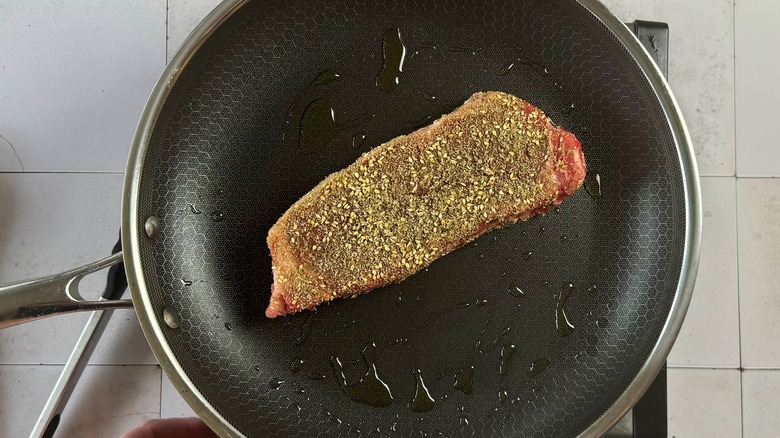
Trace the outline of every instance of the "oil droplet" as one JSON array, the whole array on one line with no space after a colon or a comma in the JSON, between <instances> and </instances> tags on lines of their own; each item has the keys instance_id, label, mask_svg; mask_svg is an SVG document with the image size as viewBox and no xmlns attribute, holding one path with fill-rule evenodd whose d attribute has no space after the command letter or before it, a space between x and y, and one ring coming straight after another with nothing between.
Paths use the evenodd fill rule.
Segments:
<instances>
[{"instance_id":1,"label":"oil droplet","mask_svg":"<svg viewBox=\"0 0 780 438\"><path fill-rule=\"evenodd\" d=\"M340 75L332 69L326 69L319 73L310 86L318 86L325 85L334 81L340 78Z\"/></svg>"},{"instance_id":2,"label":"oil droplet","mask_svg":"<svg viewBox=\"0 0 780 438\"><path fill-rule=\"evenodd\" d=\"M505 327L498 335L495 340L494 340L492 345L495 346L496 346L501 338L506 335L510 332L512 328L510 327Z\"/></svg>"},{"instance_id":3,"label":"oil droplet","mask_svg":"<svg viewBox=\"0 0 780 438\"><path fill-rule=\"evenodd\" d=\"M455 375L455 382L453 387L460 390L466 394L471 394L473 391L473 381L475 369L472 365L471 367L458 371Z\"/></svg>"},{"instance_id":4,"label":"oil droplet","mask_svg":"<svg viewBox=\"0 0 780 438\"><path fill-rule=\"evenodd\" d=\"M433 94L425 91L421 91L420 93L425 99L429 101L433 101L436 100L437 97Z\"/></svg>"},{"instance_id":5,"label":"oil droplet","mask_svg":"<svg viewBox=\"0 0 780 438\"><path fill-rule=\"evenodd\" d=\"M189 208L191 213L194 214L201 214L201 211L197 209L197 208L194 204L190 203L188 203Z\"/></svg>"},{"instance_id":6,"label":"oil droplet","mask_svg":"<svg viewBox=\"0 0 780 438\"><path fill-rule=\"evenodd\" d=\"M323 98L319 98L310 103L305 110L301 118L299 133L299 146L311 150L320 150L325 148L335 137L338 133L338 126L335 121L335 113L329 102Z\"/></svg>"},{"instance_id":7,"label":"oil droplet","mask_svg":"<svg viewBox=\"0 0 780 438\"><path fill-rule=\"evenodd\" d=\"M299 373L302 369L305 362L302 358L296 358L291 361L290 366L290 371L293 373Z\"/></svg>"},{"instance_id":8,"label":"oil droplet","mask_svg":"<svg viewBox=\"0 0 780 438\"><path fill-rule=\"evenodd\" d=\"M470 306L471 305L467 302L461 302L456 305L456 307L461 308L466 308Z\"/></svg>"},{"instance_id":9,"label":"oil droplet","mask_svg":"<svg viewBox=\"0 0 780 438\"><path fill-rule=\"evenodd\" d=\"M573 284L569 283L563 285L556 308L556 324L559 335L564 337L569 335L574 331L574 327L568 320L564 307L574 290Z\"/></svg>"},{"instance_id":10,"label":"oil droplet","mask_svg":"<svg viewBox=\"0 0 780 438\"><path fill-rule=\"evenodd\" d=\"M375 361L376 345L372 343L363 348L362 356L368 368L367 372L361 380L353 384L347 384L341 361L335 355L331 359L331 363L335 372L342 389L348 397L354 401L370 405L376 407L385 407L392 404L393 398L391 391L388 385L379 377Z\"/></svg>"},{"instance_id":11,"label":"oil droplet","mask_svg":"<svg viewBox=\"0 0 780 438\"><path fill-rule=\"evenodd\" d=\"M407 124L407 128L414 129L414 130L422 128L426 126L430 125L433 120L433 116L429 115L428 115L413 121Z\"/></svg>"},{"instance_id":12,"label":"oil droplet","mask_svg":"<svg viewBox=\"0 0 780 438\"><path fill-rule=\"evenodd\" d=\"M506 375L508 372L512 357L513 357L516 351L516 346L513 344L505 344L502 348L500 353L501 361L500 365L499 370L500 375Z\"/></svg>"},{"instance_id":13,"label":"oil droplet","mask_svg":"<svg viewBox=\"0 0 780 438\"><path fill-rule=\"evenodd\" d=\"M352 137L352 147L357 149L358 148L362 147L364 143L366 136L367 135L363 132L356 132Z\"/></svg>"},{"instance_id":14,"label":"oil droplet","mask_svg":"<svg viewBox=\"0 0 780 438\"><path fill-rule=\"evenodd\" d=\"M270 390L275 390L279 388L286 381L275 378L271 378L268 383L268 386Z\"/></svg>"},{"instance_id":15,"label":"oil droplet","mask_svg":"<svg viewBox=\"0 0 780 438\"><path fill-rule=\"evenodd\" d=\"M406 48L401 37L400 29L391 29L384 34L383 41L383 67L376 79L376 84L382 92L388 92L392 91L398 86L400 77L403 70L403 66L406 54Z\"/></svg>"},{"instance_id":16,"label":"oil droplet","mask_svg":"<svg viewBox=\"0 0 780 438\"><path fill-rule=\"evenodd\" d=\"M232 327L231 324L226 322L224 325L225 327L228 331L232 331Z\"/></svg>"},{"instance_id":17,"label":"oil droplet","mask_svg":"<svg viewBox=\"0 0 780 438\"><path fill-rule=\"evenodd\" d=\"M295 341L295 345L300 345L304 344L311 334L314 320L310 312L306 317L303 323L298 337Z\"/></svg>"},{"instance_id":18,"label":"oil droplet","mask_svg":"<svg viewBox=\"0 0 780 438\"><path fill-rule=\"evenodd\" d=\"M483 354L484 352L482 348L483 347L483 343L481 339L477 341L475 345L475 351L480 354Z\"/></svg>"},{"instance_id":19,"label":"oil droplet","mask_svg":"<svg viewBox=\"0 0 780 438\"><path fill-rule=\"evenodd\" d=\"M303 394L307 391L303 388L298 388L295 392L298 394Z\"/></svg>"},{"instance_id":20,"label":"oil droplet","mask_svg":"<svg viewBox=\"0 0 780 438\"><path fill-rule=\"evenodd\" d=\"M547 358L541 358L532 362L531 366L528 372L528 377L535 378L544 371L545 371L549 364L550 364L550 360Z\"/></svg>"},{"instance_id":21,"label":"oil droplet","mask_svg":"<svg viewBox=\"0 0 780 438\"><path fill-rule=\"evenodd\" d=\"M559 237L559 241L561 242L565 242L567 240L567 236L566 235L562 235Z\"/></svg>"},{"instance_id":22,"label":"oil droplet","mask_svg":"<svg viewBox=\"0 0 780 438\"><path fill-rule=\"evenodd\" d=\"M214 210L210 215L211 219L215 222L222 222L224 219L224 213L220 210Z\"/></svg>"},{"instance_id":23,"label":"oil droplet","mask_svg":"<svg viewBox=\"0 0 780 438\"><path fill-rule=\"evenodd\" d=\"M459 423L461 427L466 427L469 425L469 421L468 417L463 416L459 418Z\"/></svg>"},{"instance_id":24,"label":"oil droplet","mask_svg":"<svg viewBox=\"0 0 780 438\"><path fill-rule=\"evenodd\" d=\"M398 338L389 342L390 347L391 346L400 345L407 345L409 341L408 338Z\"/></svg>"},{"instance_id":25,"label":"oil droplet","mask_svg":"<svg viewBox=\"0 0 780 438\"><path fill-rule=\"evenodd\" d=\"M539 234L541 234L545 232L546 230L547 229L543 226L539 228Z\"/></svg>"},{"instance_id":26,"label":"oil droplet","mask_svg":"<svg viewBox=\"0 0 780 438\"><path fill-rule=\"evenodd\" d=\"M476 51L468 48L456 46L446 46L447 50L451 51L452 52L469 54L473 56L477 55Z\"/></svg>"},{"instance_id":27,"label":"oil droplet","mask_svg":"<svg viewBox=\"0 0 780 438\"><path fill-rule=\"evenodd\" d=\"M588 292L592 294L598 292L597 286L595 285L593 285L588 288Z\"/></svg>"},{"instance_id":28,"label":"oil droplet","mask_svg":"<svg viewBox=\"0 0 780 438\"><path fill-rule=\"evenodd\" d=\"M346 329L352 326L357 322L354 320L355 319L347 321L344 325L344 329Z\"/></svg>"},{"instance_id":29,"label":"oil droplet","mask_svg":"<svg viewBox=\"0 0 780 438\"><path fill-rule=\"evenodd\" d=\"M324 409L320 412L325 416L332 422L339 425L343 422L339 418L326 409Z\"/></svg>"},{"instance_id":30,"label":"oil droplet","mask_svg":"<svg viewBox=\"0 0 780 438\"><path fill-rule=\"evenodd\" d=\"M503 389L498 392L498 401L501 403L505 403L508 399L508 394L506 390Z\"/></svg>"},{"instance_id":31,"label":"oil droplet","mask_svg":"<svg viewBox=\"0 0 780 438\"><path fill-rule=\"evenodd\" d=\"M317 371L313 371L308 374L308 378L312 380L323 380L327 377L324 374L316 372Z\"/></svg>"},{"instance_id":32,"label":"oil droplet","mask_svg":"<svg viewBox=\"0 0 780 438\"><path fill-rule=\"evenodd\" d=\"M506 64L502 69L499 74L503 76L508 75L514 66L514 63L508 63L510 64Z\"/></svg>"},{"instance_id":33,"label":"oil droplet","mask_svg":"<svg viewBox=\"0 0 780 438\"><path fill-rule=\"evenodd\" d=\"M488 300L486 299L479 299L476 301L476 305L479 306L483 306L487 304L488 302Z\"/></svg>"},{"instance_id":34,"label":"oil droplet","mask_svg":"<svg viewBox=\"0 0 780 438\"><path fill-rule=\"evenodd\" d=\"M509 293L514 296L519 298L523 298L525 296L525 292L519 287L515 286L509 289Z\"/></svg>"},{"instance_id":35,"label":"oil droplet","mask_svg":"<svg viewBox=\"0 0 780 438\"><path fill-rule=\"evenodd\" d=\"M544 66L534 61L533 61L526 57L522 57L517 60L518 63L528 66L532 67L540 76L548 76L550 73L548 69Z\"/></svg>"},{"instance_id":36,"label":"oil droplet","mask_svg":"<svg viewBox=\"0 0 780 438\"><path fill-rule=\"evenodd\" d=\"M413 412L427 412L434 408L435 401L431 396L429 391L425 384L420 370L418 368L414 373L416 384L415 394L413 400L410 402L409 407Z\"/></svg>"},{"instance_id":37,"label":"oil droplet","mask_svg":"<svg viewBox=\"0 0 780 438\"><path fill-rule=\"evenodd\" d=\"M586 175L584 184L587 192L591 197L592 199L596 200L602 196L601 181L600 174L593 172L588 172Z\"/></svg>"},{"instance_id":38,"label":"oil droplet","mask_svg":"<svg viewBox=\"0 0 780 438\"><path fill-rule=\"evenodd\" d=\"M261 369L262 368L258 365L257 365L254 367L255 371L260 371Z\"/></svg>"},{"instance_id":39,"label":"oil droplet","mask_svg":"<svg viewBox=\"0 0 780 438\"><path fill-rule=\"evenodd\" d=\"M575 104L574 103L570 103L570 104L561 110L561 113L565 115L573 112L575 108Z\"/></svg>"},{"instance_id":40,"label":"oil droplet","mask_svg":"<svg viewBox=\"0 0 780 438\"><path fill-rule=\"evenodd\" d=\"M181 282L183 286L188 287L192 285L193 283L193 281L191 280L180 279L180 283Z\"/></svg>"}]
</instances>

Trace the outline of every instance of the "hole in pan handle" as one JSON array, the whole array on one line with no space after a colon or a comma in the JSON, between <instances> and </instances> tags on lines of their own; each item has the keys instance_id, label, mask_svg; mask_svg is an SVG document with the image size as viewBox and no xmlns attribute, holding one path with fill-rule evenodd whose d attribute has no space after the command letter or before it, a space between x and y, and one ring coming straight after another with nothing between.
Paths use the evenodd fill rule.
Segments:
<instances>
[{"instance_id":1,"label":"hole in pan handle","mask_svg":"<svg viewBox=\"0 0 780 438\"><path fill-rule=\"evenodd\" d=\"M78 289L80 280L87 275L102 269L121 263L123 259L122 252L118 252L106 258L56 275L17 282L0 286L0 329L58 314L74 312L106 309L129 308L133 306L132 300L119 300L113 299L94 301L85 300L81 296Z\"/></svg>"}]
</instances>

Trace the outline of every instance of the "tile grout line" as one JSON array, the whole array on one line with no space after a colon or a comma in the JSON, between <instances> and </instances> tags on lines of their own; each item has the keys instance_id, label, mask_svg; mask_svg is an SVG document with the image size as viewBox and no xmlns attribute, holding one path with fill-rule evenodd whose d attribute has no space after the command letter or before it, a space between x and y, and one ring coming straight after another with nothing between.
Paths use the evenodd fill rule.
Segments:
<instances>
[{"instance_id":1,"label":"tile grout line","mask_svg":"<svg viewBox=\"0 0 780 438\"><path fill-rule=\"evenodd\" d=\"M740 424L741 434L743 438L745 435L745 427L744 416L745 412L744 403L744 372L740 371L739 375L740 387Z\"/></svg>"},{"instance_id":2,"label":"tile grout line","mask_svg":"<svg viewBox=\"0 0 780 438\"><path fill-rule=\"evenodd\" d=\"M158 402L158 418L162 419L162 402L163 384L163 380L164 372L160 366L158 365L157 369L158 368L160 372L160 386Z\"/></svg>"},{"instance_id":3,"label":"tile grout line","mask_svg":"<svg viewBox=\"0 0 780 438\"><path fill-rule=\"evenodd\" d=\"M734 174L735 178L739 174L738 169L737 137L737 123L738 119L737 110L737 69L736 65L737 63L736 48L737 44L736 29L736 4L738 0L732 0L732 52L733 62L732 71L734 83L733 93L734 111L733 122L734 120L734 131L733 135L734 149L734 161L735 165Z\"/></svg>"},{"instance_id":4,"label":"tile grout line","mask_svg":"<svg viewBox=\"0 0 780 438\"><path fill-rule=\"evenodd\" d=\"M740 276L740 267L739 258L740 254L739 233L739 204L738 179L736 176L734 180L735 198L735 209L734 213L735 217L736 255L737 302L738 322L738 338L739 354L740 404L740 431L743 438L745 434L744 413L744 397L743 380L744 370L742 356L742 339L741 330L742 326L741 319L741 299ZM736 155L736 147L735 152Z\"/></svg>"},{"instance_id":5,"label":"tile grout line","mask_svg":"<svg viewBox=\"0 0 780 438\"><path fill-rule=\"evenodd\" d=\"M75 175L84 174L107 175L123 175L126 173L123 171L72 171L65 170L61 171L53 170L45 170L41 171L39 170L37 171L0 171L0 175L11 175L34 174L56 174L60 175L65 174L71 174Z\"/></svg>"}]
</instances>

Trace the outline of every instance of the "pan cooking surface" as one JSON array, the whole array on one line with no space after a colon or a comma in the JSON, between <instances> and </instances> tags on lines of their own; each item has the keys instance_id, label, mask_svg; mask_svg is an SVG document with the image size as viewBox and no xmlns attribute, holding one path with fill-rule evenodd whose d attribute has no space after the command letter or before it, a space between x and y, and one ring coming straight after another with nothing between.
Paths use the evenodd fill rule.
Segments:
<instances>
[{"instance_id":1,"label":"pan cooking surface","mask_svg":"<svg viewBox=\"0 0 780 438\"><path fill-rule=\"evenodd\" d=\"M623 46L591 13L574 1L487 1L483 6L453 2L325 2L262 0L243 7L215 32L186 67L165 104L151 139L141 178L139 224L152 214L161 219L157 240L145 239L141 243L143 273L164 336L187 375L221 415L247 436L574 436L599 417L627 387L654 346L674 300L684 249L685 195L674 140L651 86ZM398 285L322 306L315 312L268 320L263 316L273 277L265 239L268 229L289 206L326 176L353 162L362 153L456 108L475 91L505 90L537 105L583 142L593 197L583 188L550 214L485 235ZM389 406L374 407L351 400L330 363L335 355L342 364L346 384L356 384L374 367L393 397ZM401 73L383 72L383 38L397 30L407 51ZM300 142L302 118L314 102L313 141ZM170 329L162 321L163 307L180 315L180 328ZM417 388L423 380L433 404ZM399 74L394 88L384 75Z\"/></svg>"}]
</instances>

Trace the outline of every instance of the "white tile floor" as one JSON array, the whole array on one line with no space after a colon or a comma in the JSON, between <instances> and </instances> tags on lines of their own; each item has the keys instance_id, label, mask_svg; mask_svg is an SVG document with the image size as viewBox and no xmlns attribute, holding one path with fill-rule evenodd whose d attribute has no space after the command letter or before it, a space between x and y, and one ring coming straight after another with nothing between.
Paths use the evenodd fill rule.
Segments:
<instances>
[{"instance_id":1,"label":"white tile floor","mask_svg":"<svg viewBox=\"0 0 780 438\"><path fill-rule=\"evenodd\" d=\"M780 3L771 0L610 0L605 3L623 20L645 19L669 22L671 28L670 81L689 124L702 176L704 224L700 273L689 314L669 359L669 432L676 437L777 437L780 402L780 345L774 337L780 325L780 189L780 143L771 130L780 111L780 44ZM105 255L117 238L121 181L128 147L138 115L158 74L189 32L218 1L150 0L135 2L5 0L0 15L0 284L69 268ZM117 312L66 413L59 436L114 436L146 418L192 415L156 364L130 311ZM0 331L0 437L26 436L84 321L84 315L72 315ZM84 284L93 291L101 288L98 276Z\"/></svg>"}]
</instances>

